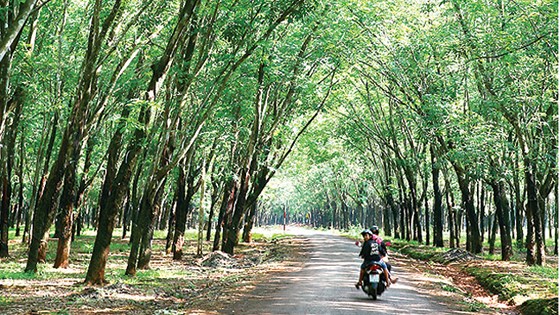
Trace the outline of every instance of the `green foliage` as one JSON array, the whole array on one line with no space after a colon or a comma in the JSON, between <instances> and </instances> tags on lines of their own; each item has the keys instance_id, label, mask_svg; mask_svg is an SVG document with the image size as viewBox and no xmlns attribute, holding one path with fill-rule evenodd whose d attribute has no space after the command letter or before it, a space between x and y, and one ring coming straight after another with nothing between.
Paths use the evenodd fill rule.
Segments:
<instances>
[{"instance_id":1,"label":"green foliage","mask_svg":"<svg viewBox=\"0 0 560 315\"><path fill-rule=\"evenodd\" d=\"M9 306L12 302L12 299L8 297L0 296L0 307L5 307Z\"/></svg>"},{"instance_id":2,"label":"green foliage","mask_svg":"<svg viewBox=\"0 0 560 315\"><path fill-rule=\"evenodd\" d=\"M520 309L523 315L553 315L558 314L558 298L551 298L547 299L539 299L529 300L523 303L520 307Z\"/></svg>"},{"instance_id":3,"label":"green foliage","mask_svg":"<svg viewBox=\"0 0 560 315\"><path fill-rule=\"evenodd\" d=\"M460 291L454 286L451 286L446 284L441 284L442 291L443 290L448 292L452 292L455 293Z\"/></svg>"},{"instance_id":4,"label":"green foliage","mask_svg":"<svg viewBox=\"0 0 560 315\"><path fill-rule=\"evenodd\" d=\"M461 301L463 302L460 303L465 304L465 310L469 312L481 312L481 311L489 309L489 307L485 304L479 301L475 300L470 300L466 302Z\"/></svg>"}]
</instances>

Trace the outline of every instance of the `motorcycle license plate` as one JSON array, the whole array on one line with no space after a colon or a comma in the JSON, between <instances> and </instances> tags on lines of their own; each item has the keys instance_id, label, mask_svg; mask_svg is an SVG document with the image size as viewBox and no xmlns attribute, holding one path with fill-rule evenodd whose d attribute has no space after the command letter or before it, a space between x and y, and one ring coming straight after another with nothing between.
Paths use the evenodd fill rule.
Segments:
<instances>
[{"instance_id":1,"label":"motorcycle license plate","mask_svg":"<svg viewBox=\"0 0 560 315\"><path fill-rule=\"evenodd\" d=\"M369 276L370 278L370 282L373 283L378 283L379 281L379 274L371 274Z\"/></svg>"}]
</instances>

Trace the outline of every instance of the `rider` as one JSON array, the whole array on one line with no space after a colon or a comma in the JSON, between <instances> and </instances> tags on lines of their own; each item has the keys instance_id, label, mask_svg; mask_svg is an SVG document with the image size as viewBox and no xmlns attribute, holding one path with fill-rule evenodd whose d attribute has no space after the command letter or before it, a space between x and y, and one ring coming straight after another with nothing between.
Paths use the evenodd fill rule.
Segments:
<instances>
[{"instance_id":1,"label":"rider","mask_svg":"<svg viewBox=\"0 0 560 315\"><path fill-rule=\"evenodd\" d=\"M373 235L372 239L379 244L381 248L380 250L380 254L383 260L387 266L391 277L391 281L393 284L397 282L398 278L399 277L393 277L392 273L391 272L391 266L388 260L388 254L387 245L385 241L379 236L379 230L378 226L374 225L370 229Z\"/></svg>"},{"instance_id":2,"label":"rider","mask_svg":"<svg viewBox=\"0 0 560 315\"><path fill-rule=\"evenodd\" d=\"M385 279L390 279L386 264L383 261L380 254L380 250L381 246L376 242L372 240L374 235L369 229L365 229L360 233L363 237L364 241L359 255L364 259L364 261L361 266L360 274L359 279L355 286L358 290L361 285L365 272L365 268L374 262L379 262L383 269L385 275ZM389 287L392 281L387 280L387 287Z\"/></svg>"}]
</instances>

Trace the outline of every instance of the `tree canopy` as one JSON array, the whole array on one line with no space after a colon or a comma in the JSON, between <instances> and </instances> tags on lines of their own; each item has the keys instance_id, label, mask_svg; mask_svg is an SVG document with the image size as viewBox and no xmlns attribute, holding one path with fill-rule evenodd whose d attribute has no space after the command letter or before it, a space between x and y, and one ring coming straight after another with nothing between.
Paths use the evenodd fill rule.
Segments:
<instances>
[{"instance_id":1,"label":"tree canopy","mask_svg":"<svg viewBox=\"0 0 560 315\"><path fill-rule=\"evenodd\" d=\"M0 256L8 255L8 228L13 225L30 246L26 270L35 273L38 262L45 261L50 229L54 226L58 244L55 267L67 267L72 238L86 226L98 230L85 282L102 285L111 237L117 226L132 240L126 274L134 275L137 269L149 268L154 230L166 230L168 253L181 260L185 229L196 226L217 249L232 254L239 241L250 242L254 224L280 224L284 219L320 227L382 226L386 235L437 245L462 246L474 253L495 250L482 248L486 230L494 239L499 228L502 259L509 260L515 243L526 248L528 264L543 264L546 256L546 231L557 233L558 189L558 49L557 1L341 1L334 3L316 0L247 1L155 0L145 1L55 0L47 1L5 1L0 19L0 155L2 198L0 209Z\"/></svg>"}]
</instances>

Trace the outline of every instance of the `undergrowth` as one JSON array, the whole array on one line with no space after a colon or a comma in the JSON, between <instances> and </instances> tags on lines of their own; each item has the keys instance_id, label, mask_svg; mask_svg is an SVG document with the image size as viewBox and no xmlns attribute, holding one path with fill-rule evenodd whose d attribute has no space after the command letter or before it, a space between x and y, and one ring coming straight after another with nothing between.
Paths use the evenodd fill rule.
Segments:
<instances>
[{"instance_id":1,"label":"undergrowth","mask_svg":"<svg viewBox=\"0 0 560 315\"><path fill-rule=\"evenodd\" d=\"M474 260L464 263L462 270L471 275L488 291L497 295L502 300L515 305L520 305L519 309L524 315L541 314L545 315L558 314L558 271L557 266L526 266L522 262L506 265L499 260L499 255L478 257ZM420 245L416 242L409 242L399 240L392 242L393 249L412 258L435 263L444 263L448 262L443 256L451 248L437 248L430 246ZM514 257L523 257L518 251Z\"/></svg>"}]
</instances>

